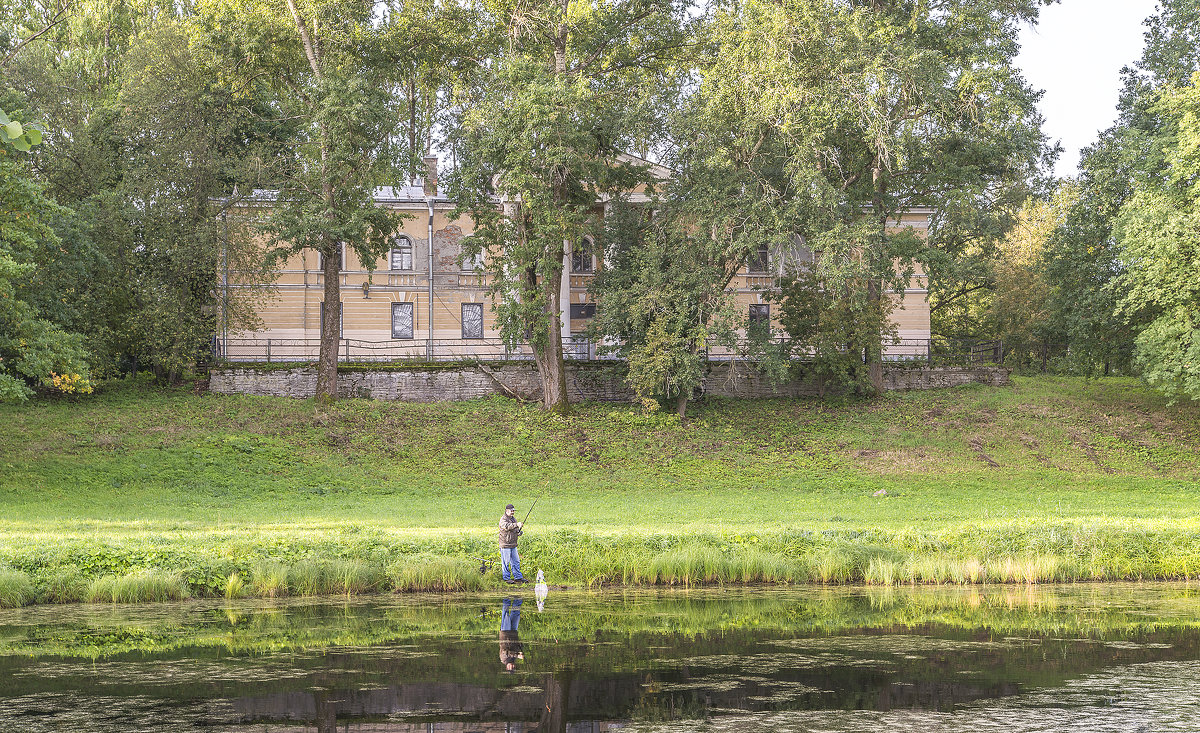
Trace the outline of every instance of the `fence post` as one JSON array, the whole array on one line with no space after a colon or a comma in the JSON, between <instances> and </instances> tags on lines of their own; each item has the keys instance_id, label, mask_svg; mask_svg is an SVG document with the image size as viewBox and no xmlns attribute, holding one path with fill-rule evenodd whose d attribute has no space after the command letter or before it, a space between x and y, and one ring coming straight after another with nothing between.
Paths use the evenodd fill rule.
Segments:
<instances>
[{"instance_id":1,"label":"fence post","mask_svg":"<svg viewBox=\"0 0 1200 733\"><path fill-rule=\"evenodd\" d=\"M344 347L343 351L344 353L344 357L343 359L346 363L350 361L349 343L349 339L343 339L343 343Z\"/></svg>"},{"instance_id":2,"label":"fence post","mask_svg":"<svg viewBox=\"0 0 1200 733\"><path fill-rule=\"evenodd\" d=\"M928 338L930 339L926 339L927 351L927 365L932 367L932 338Z\"/></svg>"},{"instance_id":3,"label":"fence post","mask_svg":"<svg viewBox=\"0 0 1200 733\"><path fill-rule=\"evenodd\" d=\"M271 363L272 358L271 357L271 340L269 337L267 340L266 356L267 358L267 363Z\"/></svg>"}]
</instances>

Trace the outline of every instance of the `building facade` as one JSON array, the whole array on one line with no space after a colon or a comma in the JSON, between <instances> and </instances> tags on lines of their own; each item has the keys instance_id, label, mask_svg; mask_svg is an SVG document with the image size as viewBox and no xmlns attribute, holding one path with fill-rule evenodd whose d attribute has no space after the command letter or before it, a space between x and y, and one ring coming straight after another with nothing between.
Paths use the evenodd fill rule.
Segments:
<instances>
[{"instance_id":1,"label":"building facade","mask_svg":"<svg viewBox=\"0 0 1200 733\"><path fill-rule=\"evenodd\" d=\"M407 216L387 255L374 262L361 262L352 248L344 248L340 275L341 336L339 358L350 362L399 359L438 360L465 358L521 358L529 356L528 347L505 348L496 329L486 278L476 262L463 260L462 241L473 232L473 223L468 217L453 217L455 203L441 195L436 182L436 158L427 158L429 175L416 185L379 189L375 203ZM254 331L233 333L224 328L215 340L218 355L230 361L310 361L318 354L324 294L323 266L318 253L308 249L287 259L277 270L272 295L256 308L262 325ZM562 327L567 358L597 359L596 347L583 335L596 310L589 290L593 279L603 264L590 240L569 247L564 259ZM896 303L892 315L901 342L886 347L887 358L921 357L929 346L930 322L926 275L918 270L904 293L889 293ZM750 258L728 287L749 318L776 322L775 305L764 298L782 272L765 250ZM222 279L223 297L237 298L262 284L242 282L235 272ZM894 221L895 228L912 227L922 235L929 225L929 210L915 210ZM632 200L649 200L639 190ZM712 353L713 358L729 358L729 354Z\"/></svg>"}]
</instances>

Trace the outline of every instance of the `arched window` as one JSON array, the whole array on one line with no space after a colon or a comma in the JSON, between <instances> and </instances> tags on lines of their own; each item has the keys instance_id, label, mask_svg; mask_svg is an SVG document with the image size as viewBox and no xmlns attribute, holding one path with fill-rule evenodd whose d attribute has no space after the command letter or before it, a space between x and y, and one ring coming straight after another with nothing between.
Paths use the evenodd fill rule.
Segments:
<instances>
[{"instance_id":1,"label":"arched window","mask_svg":"<svg viewBox=\"0 0 1200 733\"><path fill-rule=\"evenodd\" d=\"M407 235L398 235L394 241L392 249L390 250L389 265L389 269L394 271L401 270L413 270L413 242Z\"/></svg>"}]
</instances>

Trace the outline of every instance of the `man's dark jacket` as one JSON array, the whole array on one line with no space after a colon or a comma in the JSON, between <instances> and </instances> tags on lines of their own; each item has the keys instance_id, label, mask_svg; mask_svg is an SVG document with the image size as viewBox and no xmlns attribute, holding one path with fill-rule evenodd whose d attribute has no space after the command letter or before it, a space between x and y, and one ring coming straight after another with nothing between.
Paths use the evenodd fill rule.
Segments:
<instances>
[{"instance_id":1,"label":"man's dark jacket","mask_svg":"<svg viewBox=\"0 0 1200 733\"><path fill-rule=\"evenodd\" d=\"M501 549L510 548L517 548L518 536L522 533L518 526L518 521L514 518L508 517L507 514L502 516L499 522L499 544Z\"/></svg>"}]
</instances>

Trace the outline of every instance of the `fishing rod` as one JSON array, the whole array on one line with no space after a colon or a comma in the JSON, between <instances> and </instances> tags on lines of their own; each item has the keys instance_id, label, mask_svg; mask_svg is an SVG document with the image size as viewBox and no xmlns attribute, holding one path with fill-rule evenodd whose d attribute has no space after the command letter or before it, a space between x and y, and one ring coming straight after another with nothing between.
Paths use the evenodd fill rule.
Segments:
<instances>
[{"instance_id":1,"label":"fishing rod","mask_svg":"<svg viewBox=\"0 0 1200 733\"><path fill-rule=\"evenodd\" d=\"M541 499L538 496L535 500L528 511L524 519L521 524L522 528L519 532L523 533L523 524L527 521L529 516L539 500Z\"/></svg>"}]
</instances>

